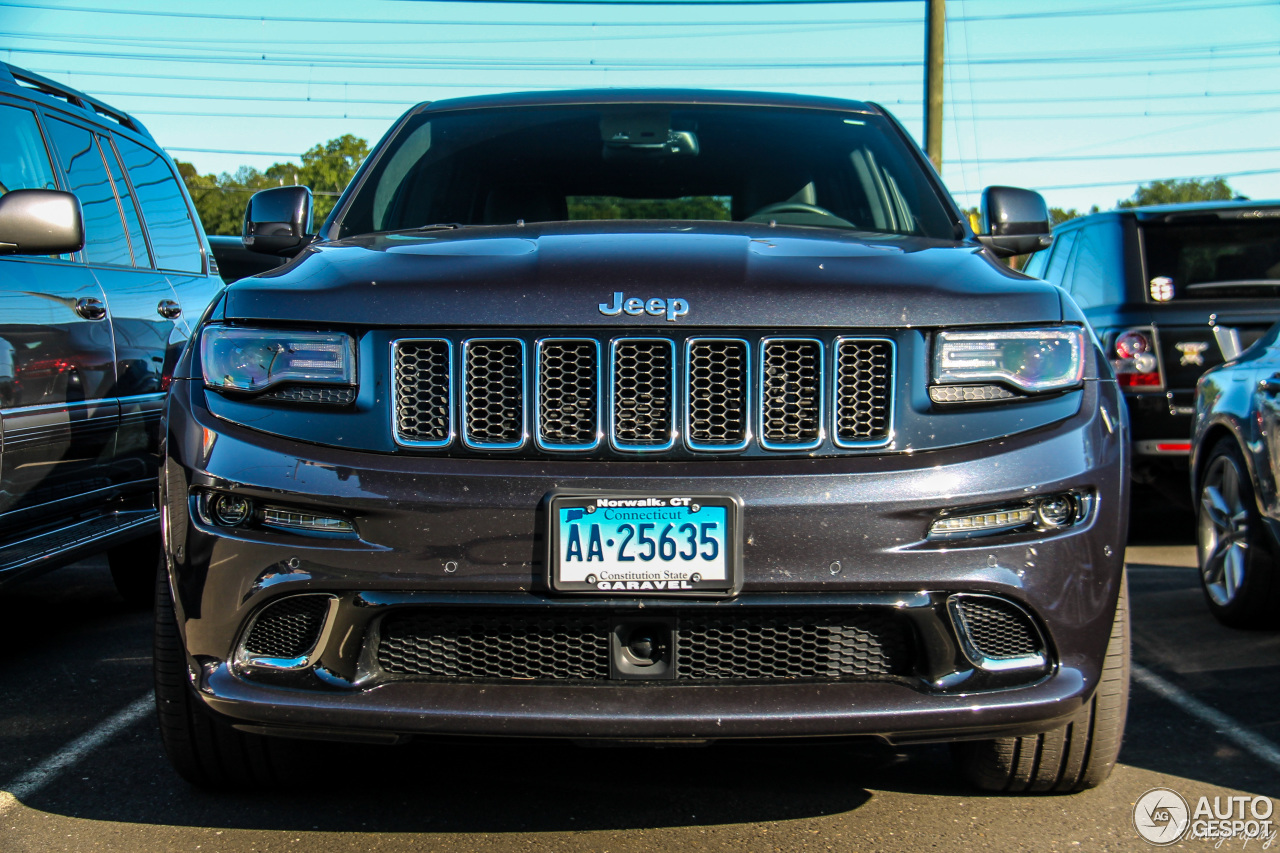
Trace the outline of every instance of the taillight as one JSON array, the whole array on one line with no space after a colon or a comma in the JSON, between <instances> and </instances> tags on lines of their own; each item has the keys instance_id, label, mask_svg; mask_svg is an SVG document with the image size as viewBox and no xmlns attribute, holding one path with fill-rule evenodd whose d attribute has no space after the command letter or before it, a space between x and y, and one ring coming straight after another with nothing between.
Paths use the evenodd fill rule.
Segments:
<instances>
[{"instance_id":1,"label":"taillight","mask_svg":"<svg viewBox=\"0 0 1280 853\"><path fill-rule=\"evenodd\" d=\"M1111 362L1119 384L1124 387L1159 387L1163 385L1153 339L1153 335L1150 329L1129 329L1117 335L1112 345L1112 355Z\"/></svg>"}]
</instances>

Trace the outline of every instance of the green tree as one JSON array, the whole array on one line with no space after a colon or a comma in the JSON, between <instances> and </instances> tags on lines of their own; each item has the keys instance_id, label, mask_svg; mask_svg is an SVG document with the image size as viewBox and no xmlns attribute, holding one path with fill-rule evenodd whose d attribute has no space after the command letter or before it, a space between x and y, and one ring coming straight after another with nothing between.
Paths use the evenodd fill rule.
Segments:
<instances>
[{"instance_id":1,"label":"green tree","mask_svg":"<svg viewBox=\"0 0 1280 853\"><path fill-rule=\"evenodd\" d=\"M291 163L276 163L262 171L249 166L241 166L233 173L200 175L192 164L182 161L174 161L191 195L204 228L208 234L237 235L241 233L245 207L253 192L271 187L297 184L309 186L315 194L314 222L320 223L333 208L338 197L368 153L368 141L349 134L315 146L302 155L302 166Z\"/></svg>"},{"instance_id":2,"label":"green tree","mask_svg":"<svg viewBox=\"0 0 1280 853\"><path fill-rule=\"evenodd\" d=\"M1117 206L1121 208L1129 208L1148 205L1205 201L1231 200L1237 196L1224 177L1216 177L1203 180L1193 179L1176 179L1158 180L1139 185L1130 198L1118 201Z\"/></svg>"},{"instance_id":3,"label":"green tree","mask_svg":"<svg viewBox=\"0 0 1280 853\"><path fill-rule=\"evenodd\" d=\"M302 155L302 167L298 171L298 182L310 187L315 195L315 222L320 223L335 206L338 197L345 188L369 152L368 141L350 134L346 134L340 137L315 146Z\"/></svg>"},{"instance_id":4,"label":"green tree","mask_svg":"<svg viewBox=\"0 0 1280 853\"><path fill-rule=\"evenodd\" d=\"M1082 213L1075 208L1066 209L1055 207L1049 207L1051 227L1088 214L1098 213L1100 210L1099 206L1094 204L1087 213Z\"/></svg>"}]
</instances>

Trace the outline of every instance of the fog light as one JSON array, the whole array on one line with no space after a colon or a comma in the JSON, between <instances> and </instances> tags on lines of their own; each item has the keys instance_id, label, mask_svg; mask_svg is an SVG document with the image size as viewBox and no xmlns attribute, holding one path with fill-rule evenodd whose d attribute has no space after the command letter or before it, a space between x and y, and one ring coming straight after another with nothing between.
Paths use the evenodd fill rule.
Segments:
<instances>
[{"instance_id":1,"label":"fog light","mask_svg":"<svg viewBox=\"0 0 1280 853\"><path fill-rule=\"evenodd\" d=\"M1041 525L1051 528L1060 528L1072 523L1075 517L1075 502L1070 496L1060 495L1041 500L1037 505L1036 511L1037 519Z\"/></svg>"},{"instance_id":2,"label":"fog light","mask_svg":"<svg viewBox=\"0 0 1280 853\"><path fill-rule=\"evenodd\" d=\"M941 518L935 521L930 530L930 536L935 538L959 535L971 535L986 532L997 532L1022 526L1031 522L1035 516L1035 512L1029 507L996 510L976 514Z\"/></svg>"},{"instance_id":3,"label":"fog light","mask_svg":"<svg viewBox=\"0 0 1280 853\"><path fill-rule=\"evenodd\" d=\"M260 523L264 526L316 532L343 533L353 533L355 529L353 524L345 519L318 515L302 511L277 507L264 507L261 512Z\"/></svg>"},{"instance_id":4,"label":"fog light","mask_svg":"<svg viewBox=\"0 0 1280 853\"><path fill-rule=\"evenodd\" d=\"M225 526L234 527L243 524L251 515L252 505L247 499L234 495L218 495L213 502L213 515L218 524Z\"/></svg>"}]
</instances>

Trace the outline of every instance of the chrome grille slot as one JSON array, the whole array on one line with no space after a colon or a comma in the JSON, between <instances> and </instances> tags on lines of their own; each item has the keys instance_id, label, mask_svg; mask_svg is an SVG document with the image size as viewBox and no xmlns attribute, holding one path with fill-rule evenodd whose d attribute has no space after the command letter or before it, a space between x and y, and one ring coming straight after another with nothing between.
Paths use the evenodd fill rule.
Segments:
<instances>
[{"instance_id":1,"label":"chrome grille slot","mask_svg":"<svg viewBox=\"0 0 1280 853\"><path fill-rule=\"evenodd\" d=\"M764 339L761 344L761 444L768 449L808 449L818 447L823 441L823 367L822 342L810 339L774 339Z\"/></svg>"},{"instance_id":2,"label":"chrome grille slot","mask_svg":"<svg viewBox=\"0 0 1280 853\"><path fill-rule=\"evenodd\" d=\"M449 341L437 339L395 341L393 345L395 434L398 443L419 447L441 447L451 443L454 431L452 416L451 346Z\"/></svg>"},{"instance_id":3,"label":"chrome grille slot","mask_svg":"<svg viewBox=\"0 0 1280 853\"><path fill-rule=\"evenodd\" d=\"M600 349L597 341L580 339L562 340L543 340L538 344L537 441L540 448L555 450L590 450L598 445L600 435L598 374Z\"/></svg>"},{"instance_id":4,"label":"chrome grille slot","mask_svg":"<svg viewBox=\"0 0 1280 853\"><path fill-rule=\"evenodd\" d=\"M890 438L893 361L893 343L886 340L841 339L835 342L835 392L836 410L834 428L834 441L841 446L852 446L887 442Z\"/></svg>"},{"instance_id":5,"label":"chrome grille slot","mask_svg":"<svg viewBox=\"0 0 1280 853\"><path fill-rule=\"evenodd\" d=\"M525 431L524 407L525 403L524 342L517 339L472 339L463 343L463 440L467 446L479 449L496 450L515 449L524 445Z\"/></svg>"},{"instance_id":6,"label":"chrome grille slot","mask_svg":"<svg viewBox=\"0 0 1280 853\"><path fill-rule=\"evenodd\" d=\"M750 439L748 405L750 391L749 348L746 341L735 339L690 339L686 347L686 441L691 450L739 450L745 448Z\"/></svg>"},{"instance_id":7,"label":"chrome grille slot","mask_svg":"<svg viewBox=\"0 0 1280 853\"><path fill-rule=\"evenodd\" d=\"M670 449L674 444L675 434L674 411L674 343L667 339L634 338L614 340L611 349L612 381L610 400L611 437L616 450L659 451Z\"/></svg>"}]
</instances>

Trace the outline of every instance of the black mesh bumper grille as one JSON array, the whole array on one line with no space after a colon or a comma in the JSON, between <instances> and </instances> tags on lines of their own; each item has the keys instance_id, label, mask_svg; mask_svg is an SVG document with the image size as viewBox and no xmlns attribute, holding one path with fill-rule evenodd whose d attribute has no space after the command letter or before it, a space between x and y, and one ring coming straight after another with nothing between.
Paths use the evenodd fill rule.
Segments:
<instances>
[{"instance_id":1,"label":"black mesh bumper grille","mask_svg":"<svg viewBox=\"0 0 1280 853\"><path fill-rule=\"evenodd\" d=\"M675 615L676 680L689 681L856 680L894 677L910 673L913 665L912 643L906 626L895 615L861 610L814 610L796 608L732 612L683 611ZM418 610L389 615L383 621L376 655L379 665L389 674L426 679L457 678L510 680L601 681L610 677L610 632L616 621L611 614L497 613L487 611L474 614Z\"/></svg>"},{"instance_id":2,"label":"black mesh bumper grille","mask_svg":"<svg viewBox=\"0 0 1280 853\"><path fill-rule=\"evenodd\" d=\"M331 599L324 595L297 595L283 599L264 608L258 615L243 645L244 651L250 655L273 658L292 659L305 655L314 647L320 636Z\"/></svg>"},{"instance_id":3,"label":"black mesh bumper grille","mask_svg":"<svg viewBox=\"0 0 1280 853\"><path fill-rule=\"evenodd\" d=\"M967 636L972 647L983 657L994 660L1004 660L1037 655L1044 651L1039 634L1026 613L1015 605L995 598L976 596L957 596L954 600L960 630Z\"/></svg>"},{"instance_id":4,"label":"black mesh bumper grille","mask_svg":"<svg viewBox=\"0 0 1280 853\"><path fill-rule=\"evenodd\" d=\"M609 637L592 617L482 613L470 614L420 612L388 616L383 623L376 659L387 673L432 678L583 680L608 678L610 669Z\"/></svg>"}]
</instances>

